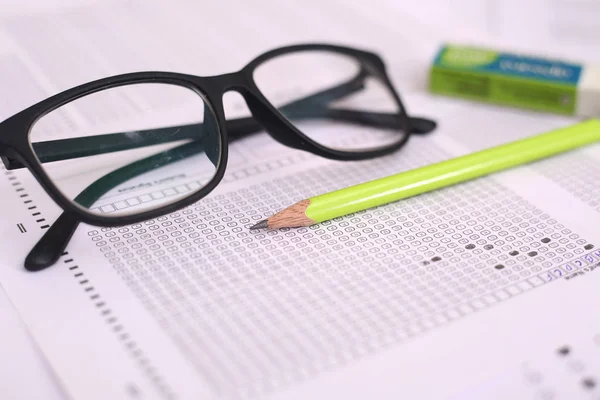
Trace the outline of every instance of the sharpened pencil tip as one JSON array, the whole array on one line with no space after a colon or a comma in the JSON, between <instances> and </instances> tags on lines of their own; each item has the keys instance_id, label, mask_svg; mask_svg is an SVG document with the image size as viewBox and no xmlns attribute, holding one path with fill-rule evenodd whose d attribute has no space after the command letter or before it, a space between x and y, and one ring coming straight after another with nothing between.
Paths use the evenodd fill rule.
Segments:
<instances>
[{"instance_id":1,"label":"sharpened pencil tip","mask_svg":"<svg viewBox=\"0 0 600 400\"><path fill-rule=\"evenodd\" d=\"M265 219L250 227L250 230L252 230L268 228L268 221L269 220Z\"/></svg>"}]
</instances>

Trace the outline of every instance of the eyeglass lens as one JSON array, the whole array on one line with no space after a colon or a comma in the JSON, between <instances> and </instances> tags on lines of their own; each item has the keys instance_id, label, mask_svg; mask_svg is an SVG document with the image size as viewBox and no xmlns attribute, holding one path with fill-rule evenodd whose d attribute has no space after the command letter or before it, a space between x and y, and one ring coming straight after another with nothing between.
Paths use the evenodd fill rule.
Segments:
<instances>
[{"instance_id":1,"label":"eyeglass lens","mask_svg":"<svg viewBox=\"0 0 600 400\"><path fill-rule=\"evenodd\" d=\"M405 136L400 123L395 127L384 127L377 123L382 114L396 115L400 112L398 104L388 86L362 66L360 60L348 55L326 51L299 51L285 54L268 60L255 68L253 77L261 93L291 122L305 135L322 146L343 151L358 152L389 146L401 141ZM337 91L330 94L331 98L326 96L292 109L286 109L285 104L350 82L354 82L344 94ZM357 123L357 116L365 123ZM284 98L280 93L288 93Z\"/></svg>"},{"instance_id":2,"label":"eyeglass lens","mask_svg":"<svg viewBox=\"0 0 600 400\"><path fill-rule=\"evenodd\" d=\"M193 90L177 85L153 83L140 83L106 89L75 100L54 110L40 118L32 127L29 134L31 146L43 169L57 188L77 205L92 213L112 217L135 214L158 208L186 197L205 186L215 175L219 161L221 145L215 116L205 99Z\"/></svg>"}]
</instances>

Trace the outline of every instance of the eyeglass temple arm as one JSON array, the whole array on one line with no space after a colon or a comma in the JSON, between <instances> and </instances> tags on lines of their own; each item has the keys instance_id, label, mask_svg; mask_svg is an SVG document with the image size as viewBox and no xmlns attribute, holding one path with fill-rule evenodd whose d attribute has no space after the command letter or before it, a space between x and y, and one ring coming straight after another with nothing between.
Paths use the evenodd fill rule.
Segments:
<instances>
[{"instance_id":1,"label":"eyeglass temple arm","mask_svg":"<svg viewBox=\"0 0 600 400\"><path fill-rule=\"evenodd\" d=\"M90 207L107 192L124 182L150 171L167 165L204 151L202 140L197 140L170 149L128 164L101 177L87 187L75 197L74 202L86 208ZM74 214L65 211L56 220L32 249L24 261L25 268L30 271L38 271L54 264L62 254L80 222Z\"/></svg>"},{"instance_id":2,"label":"eyeglass temple arm","mask_svg":"<svg viewBox=\"0 0 600 400\"><path fill-rule=\"evenodd\" d=\"M194 140L198 138L198 124L177 126L135 132L135 141L131 137L131 133L116 133L86 137L39 142L32 145L37 156L42 163L95 155L166 143L178 140L190 139ZM399 124L399 117L395 114L380 113L328 108L328 104L347 96L364 88L364 73L359 73L356 77L349 81L337 86L311 95L283 106L280 110L285 113L288 117L300 119L323 118L349 122L376 127L389 128L397 128ZM228 120L227 127L231 138L241 138L260 131L264 129L252 117ZM412 133L427 133L435 129L435 122L424 118L410 118ZM18 160L6 157L2 157L6 167L10 170L25 167Z\"/></svg>"},{"instance_id":3,"label":"eyeglass temple arm","mask_svg":"<svg viewBox=\"0 0 600 400\"><path fill-rule=\"evenodd\" d=\"M119 133L77 138L38 142L32 145L35 153L42 163L71 159L127 150L156 145L182 140L198 140L198 127L203 124L192 124L179 126L141 131L135 132L135 140L126 133ZM325 110L316 112L312 109L301 109L287 114L290 118L303 119L309 119L317 117L350 122L374 127L389 128L399 126L399 118L393 114L389 114L338 109ZM228 126L232 126L229 136L235 140L263 130L252 117L227 121ZM431 121L426 119L414 117L410 119L413 133L427 133L434 129L435 124ZM10 159L7 168L11 170L25 167L18 160Z\"/></svg>"}]
</instances>

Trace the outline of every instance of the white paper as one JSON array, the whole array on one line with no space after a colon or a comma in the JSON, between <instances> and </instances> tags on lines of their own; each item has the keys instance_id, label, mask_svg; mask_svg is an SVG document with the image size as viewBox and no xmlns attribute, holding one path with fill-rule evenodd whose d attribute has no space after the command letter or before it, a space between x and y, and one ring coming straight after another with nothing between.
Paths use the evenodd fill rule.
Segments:
<instances>
[{"instance_id":1,"label":"white paper","mask_svg":"<svg viewBox=\"0 0 600 400\"><path fill-rule=\"evenodd\" d=\"M600 218L596 209L541 173L558 162L590 162L598 158L598 146L525 167L306 229L250 234L247 225L302 197L436 161L477 148L494 129L511 131L511 139L566 125L566 120L469 105L470 113L446 101L414 97L410 103L428 105L443 124L437 132L426 138L414 138L406 149L393 156L369 162L345 163L328 161L283 148L263 136L245 140L239 150L246 161L231 170L228 181L199 205L152 222L116 229L81 227L58 265L38 274L24 273L19 262L40 234L23 234L2 277L24 316L33 317L32 331L74 397L93 391L100 397L117 397L139 392L150 398L173 392L179 399L211 394L229 397L268 395L297 396L290 388L309 390L316 377L359 367L369 355L382 358L413 346L434 331L441 345L449 343L442 333L452 320L454 351L476 330L493 338L512 335L518 325L518 344L533 340L552 347L562 345L560 331L546 332L543 339L537 338L538 320L554 314L544 306L524 314L522 306L536 294L538 306L559 298L584 305L590 300L577 282L588 283L596 279L592 271L569 281L558 278L597 265L596 248L584 250L585 245L594 243L594 227ZM422 354L421 380L435 378L439 386L397 387L393 381L364 380L357 383L402 396L443 396L473 380L452 373L440 374L425 360L434 358L437 368L450 370L460 360L458 372L483 354L495 363L478 367L480 378L527 356L517 352L493 351L485 341L474 342L465 354L438 359L439 353ZM24 209L20 192L8 197L17 218L3 234L14 235L17 220L33 230L37 225ZM13 172L29 196L43 212L44 196L25 173ZM497 332L482 331L483 322L500 304L513 319L502 314ZM319 387L318 393L347 389L335 383ZM392 365L410 376L403 358L394 358ZM166 386L159 385L148 374L148 364ZM504 121L502 126L484 128L491 118ZM143 363L127 349L128 343L142 354ZM586 178L577 168L569 181ZM78 380L68 380L77 365ZM41 324L40 312L48 318Z\"/></svg>"},{"instance_id":2,"label":"white paper","mask_svg":"<svg viewBox=\"0 0 600 400\"><path fill-rule=\"evenodd\" d=\"M64 394L54 380L54 373L32 339L26 327L3 290L0 286L0 326L2 326L2 339L0 343L0 352L3 360L0 364L0 392L4 398L18 398L59 400L64 398Z\"/></svg>"}]
</instances>

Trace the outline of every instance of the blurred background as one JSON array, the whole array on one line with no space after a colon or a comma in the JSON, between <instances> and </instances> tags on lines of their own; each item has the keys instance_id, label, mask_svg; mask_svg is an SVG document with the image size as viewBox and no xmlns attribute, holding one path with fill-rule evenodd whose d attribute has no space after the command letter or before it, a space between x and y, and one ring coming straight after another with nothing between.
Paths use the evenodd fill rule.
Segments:
<instances>
[{"instance_id":1,"label":"blurred background","mask_svg":"<svg viewBox=\"0 0 600 400\"><path fill-rule=\"evenodd\" d=\"M303 42L330 42L376 50L386 60L394 82L401 92L425 90L427 69L440 44L448 42L479 44L512 51L526 51L542 55L586 61L598 61L600 2L593 0L433 0L407 1L379 0L313 0L291 1L256 0L252 1L229 0L209 1L178 0L174 1L158 0L99 1L91 0L19 1L4 0L0 6L0 89L11 95L0 98L0 117L4 117L48 95L89 80L114 74L142 70L165 70L206 75L235 71L264 50L282 45Z\"/></svg>"}]
</instances>

